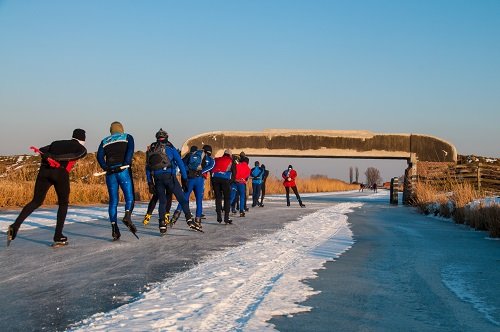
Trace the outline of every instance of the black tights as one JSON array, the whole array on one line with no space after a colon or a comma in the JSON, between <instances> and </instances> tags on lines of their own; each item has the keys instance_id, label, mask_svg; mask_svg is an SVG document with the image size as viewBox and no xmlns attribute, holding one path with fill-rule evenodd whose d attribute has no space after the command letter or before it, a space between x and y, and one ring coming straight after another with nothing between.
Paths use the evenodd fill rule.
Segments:
<instances>
[{"instance_id":1,"label":"black tights","mask_svg":"<svg viewBox=\"0 0 500 332\"><path fill-rule=\"evenodd\" d=\"M57 221L55 231L54 240L58 239L62 236L62 232L68 208L70 191L69 176L68 172L62 168L51 168L43 166L40 169L35 183L33 199L24 207L14 223L14 227L18 229L27 217L36 209L42 205L48 191L53 184L57 195L58 202Z\"/></svg>"},{"instance_id":2,"label":"black tights","mask_svg":"<svg viewBox=\"0 0 500 332\"><path fill-rule=\"evenodd\" d=\"M300 205L302 205L302 202L296 186L291 187ZM290 206L290 200L289 195L290 191L290 187L285 187L286 193L287 206Z\"/></svg>"}]
</instances>

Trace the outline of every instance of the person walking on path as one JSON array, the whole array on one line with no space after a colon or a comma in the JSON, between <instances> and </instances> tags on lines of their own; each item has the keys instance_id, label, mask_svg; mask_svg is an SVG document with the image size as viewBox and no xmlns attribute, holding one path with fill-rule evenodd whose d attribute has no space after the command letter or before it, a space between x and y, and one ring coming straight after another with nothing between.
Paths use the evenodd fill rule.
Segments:
<instances>
[{"instance_id":1,"label":"person walking on path","mask_svg":"<svg viewBox=\"0 0 500 332\"><path fill-rule=\"evenodd\" d=\"M259 203L259 199L261 194L262 185L265 168L263 170L260 166L260 162L255 160L255 164L254 162L255 167L251 169L251 173L250 174L252 178L252 207L256 207Z\"/></svg>"},{"instance_id":2,"label":"person walking on path","mask_svg":"<svg viewBox=\"0 0 500 332\"><path fill-rule=\"evenodd\" d=\"M134 152L134 140L132 135L124 132L123 126L120 122L116 121L110 125L110 135L104 138L99 145L97 153L97 160L102 169L106 172L106 184L108 189L109 199L109 204L108 211L112 229L112 237L114 241L118 241L121 235L117 222L119 195L119 188L122 190L125 201L125 213L122 221L133 234L138 238L136 234L137 230L131 219L135 201L134 196L134 189L132 175L132 160Z\"/></svg>"},{"instance_id":3,"label":"person walking on path","mask_svg":"<svg viewBox=\"0 0 500 332\"><path fill-rule=\"evenodd\" d=\"M246 191L246 184L250 175L250 169L248 165L248 158L243 158L235 167L235 174L234 181L232 184L231 199L230 199L233 204L235 204L236 197L236 193L240 194L239 195L239 205L240 217L245 217Z\"/></svg>"},{"instance_id":4,"label":"person walking on path","mask_svg":"<svg viewBox=\"0 0 500 332\"><path fill-rule=\"evenodd\" d=\"M196 203L196 208L195 221L201 229L201 221L203 213L203 207L202 207L205 183L209 171L213 169L215 162L211 156L212 152L212 147L209 145L204 145L201 151L195 146L193 146L190 153L183 159L185 165L187 169L187 181L185 195L186 200L189 202L190 193L194 191ZM180 214L181 205L179 203L174 214L174 218Z\"/></svg>"},{"instance_id":5,"label":"person walking on path","mask_svg":"<svg viewBox=\"0 0 500 332\"><path fill-rule=\"evenodd\" d=\"M297 176L297 172L293 169L292 165L287 166L289 167L281 174L284 180L283 186L284 185L286 192L287 207L288 206L290 206L290 199L289 197L290 187L293 191L298 201L300 206L304 208L305 206L302 202L296 186L295 180Z\"/></svg>"},{"instance_id":6,"label":"person walking on path","mask_svg":"<svg viewBox=\"0 0 500 332\"><path fill-rule=\"evenodd\" d=\"M147 181L149 186L154 183L155 189L159 199L159 228L162 235L166 234L167 230L167 226L165 220L167 195L172 193L180 204L185 215L186 221L190 228L201 231L194 221L190 211L188 202L185 198L184 193L176 176L177 167L179 168L182 178L187 180L187 173L181 158L177 150L170 144L168 144L168 133L161 128L156 134L156 142L152 143L149 151L146 157L146 173ZM174 214L172 221L174 223L178 220Z\"/></svg>"},{"instance_id":7,"label":"person walking on path","mask_svg":"<svg viewBox=\"0 0 500 332\"><path fill-rule=\"evenodd\" d=\"M35 210L42 205L47 193L51 186L54 186L58 202L57 220L53 239L55 245L67 245L67 237L62 233L68 209L70 189L69 173L77 160L82 158L88 153L84 145L86 137L84 129L74 129L71 140L63 140L55 141L50 144L39 149L32 147L34 151L40 153L42 160L35 183L33 198L21 211L15 222L8 227L7 234L8 245L16 238L19 228L26 218Z\"/></svg>"},{"instance_id":8,"label":"person walking on path","mask_svg":"<svg viewBox=\"0 0 500 332\"><path fill-rule=\"evenodd\" d=\"M259 207L264 207L263 201L265 196L266 190L266 181L269 175L269 169L268 171L263 163L260 167L264 170L262 180L261 191L261 195L260 200Z\"/></svg>"},{"instance_id":9,"label":"person walking on path","mask_svg":"<svg viewBox=\"0 0 500 332\"><path fill-rule=\"evenodd\" d=\"M235 168L233 163L231 151L226 149L224 152L223 156L215 158L215 165L211 171L212 177L212 186L214 190L217 220L220 224L222 221L222 212L224 212L224 222L231 225L232 221L229 217L231 188L229 184L234 180ZM222 200L224 200L224 204L223 206Z\"/></svg>"}]
</instances>

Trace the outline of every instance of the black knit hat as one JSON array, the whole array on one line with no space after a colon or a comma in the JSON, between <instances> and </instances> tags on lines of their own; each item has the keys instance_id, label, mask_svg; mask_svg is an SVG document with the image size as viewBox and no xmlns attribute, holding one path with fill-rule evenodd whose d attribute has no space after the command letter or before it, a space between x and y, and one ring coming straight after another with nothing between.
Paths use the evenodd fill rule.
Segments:
<instances>
[{"instance_id":1,"label":"black knit hat","mask_svg":"<svg viewBox=\"0 0 500 332\"><path fill-rule=\"evenodd\" d=\"M72 138L79 140L84 142L86 138L86 134L84 130L78 128L73 131Z\"/></svg>"},{"instance_id":2,"label":"black knit hat","mask_svg":"<svg viewBox=\"0 0 500 332\"><path fill-rule=\"evenodd\" d=\"M210 156L212 153L212 147L209 145L204 145L202 149L206 152L205 153L209 154Z\"/></svg>"},{"instance_id":3,"label":"black knit hat","mask_svg":"<svg viewBox=\"0 0 500 332\"><path fill-rule=\"evenodd\" d=\"M291 169L293 168L292 165L289 165L288 168Z\"/></svg>"}]
</instances>

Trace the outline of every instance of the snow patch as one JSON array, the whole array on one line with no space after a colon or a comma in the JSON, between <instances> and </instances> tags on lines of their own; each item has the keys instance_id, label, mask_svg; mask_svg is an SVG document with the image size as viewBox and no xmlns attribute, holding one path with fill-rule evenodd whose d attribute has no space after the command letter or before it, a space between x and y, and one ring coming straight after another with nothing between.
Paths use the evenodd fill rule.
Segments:
<instances>
[{"instance_id":1,"label":"snow patch","mask_svg":"<svg viewBox=\"0 0 500 332\"><path fill-rule=\"evenodd\" d=\"M316 212L288 224L279 232L261 237L236 248L230 248L207 259L193 268L161 283L142 295L136 302L130 303L107 313L99 313L75 325L71 330L121 330L125 331L148 330L191 331L275 331L272 324L266 322L274 315L289 314L311 310L310 308L297 304L317 292L300 281L317 276L315 270L322 268L325 261L333 260L351 247L353 243L352 233L348 226L346 214L354 208L361 207L362 203L341 203Z\"/></svg>"}]
</instances>

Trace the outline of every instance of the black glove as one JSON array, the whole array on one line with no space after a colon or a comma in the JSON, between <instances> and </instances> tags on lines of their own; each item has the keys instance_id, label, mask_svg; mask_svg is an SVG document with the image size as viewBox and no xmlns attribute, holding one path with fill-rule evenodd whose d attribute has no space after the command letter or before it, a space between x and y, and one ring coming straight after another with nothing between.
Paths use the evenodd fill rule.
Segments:
<instances>
[{"instance_id":1,"label":"black glove","mask_svg":"<svg viewBox=\"0 0 500 332\"><path fill-rule=\"evenodd\" d=\"M152 183L148 183L148 187L150 194L155 194L156 192L155 185Z\"/></svg>"}]
</instances>

